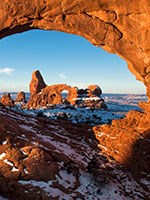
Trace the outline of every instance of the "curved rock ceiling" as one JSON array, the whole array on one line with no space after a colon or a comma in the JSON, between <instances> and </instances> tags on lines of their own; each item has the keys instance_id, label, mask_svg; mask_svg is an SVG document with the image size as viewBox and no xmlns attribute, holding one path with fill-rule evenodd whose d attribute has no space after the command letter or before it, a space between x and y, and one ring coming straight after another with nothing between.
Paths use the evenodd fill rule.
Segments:
<instances>
[{"instance_id":1,"label":"curved rock ceiling","mask_svg":"<svg viewBox=\"0 0 150 200\"><path fill-rule=\"evenodd\" d=\"M109 52L117 54L128 62L128 67L138 80L142 81L147 86L147 94L150 99L150 0L128 0L124 1L120 0L58 0L24 0L26 1L18 0L0 0L0 38L13 34L33 29L54 30L80 35L88 40L93 44L102 48Z\"/></svg>"}]
</instances>

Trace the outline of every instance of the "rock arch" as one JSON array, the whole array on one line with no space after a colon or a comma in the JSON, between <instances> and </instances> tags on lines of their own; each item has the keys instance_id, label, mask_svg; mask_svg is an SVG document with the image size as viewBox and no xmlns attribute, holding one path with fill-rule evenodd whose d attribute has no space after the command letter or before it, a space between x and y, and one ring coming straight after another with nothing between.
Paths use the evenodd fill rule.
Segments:
<instances>
[{"instance_id":1,"label":"rock arch","mask_svg":"<svg viewBox=\"0 0 150 200\"><path fill-rule=\"evenodd\" d=\"M129 70L135 75L137 79L143 82L147 88L147 94L150 99L150 50L149 46L150 42L150 31L149 27L150 11L150 4L149 0L141 0L137 1L133 0L128 0L124 2L116 0L111 1L107 0L85 0L76 0L72 1L68 0L43 0L39 1L35 0L28 0L24 1L20 0L17 1L13 0L8 0L6 1L1 1L0 10L0 38L2 38L12 34L34 29L56 30L79 35L88 39L91 43L104 49L109 52L118 54L121 57L127 61Z\"/></svg>"},{"instance_id":2,"label":"rock arch","mask_svg":"<svg viewBox=\"0 0 150 200\"><path fill-rule=\"evenodd\" d=\"M93 129L100 143L106 147L108 152L114 150L117 145L118 139L113 139L107 143L107 140L102 140L99 133L106 133L108 139L112 132L112 128L118 135L117 137L122 139L124 145L122 149L116 148L118 151L118 157L115 151L110 153L116 160L123 163L128 160L129 167L135 171L140 167L141 171L149 173L149 160L147 159L149 155L149 142L147 139L147 153L143 148L146 137L149 138L150 131L150 46L150 0L128 0L124 1L120 0L53 0L16 0L0 0L0 39L13 34L34 29L53 30L61 31L82 36L89 40L92 44L102 48L109 52L117 54L127 61L129 70L135 75L137 79L143 82L147 88L147 94L149 98L149 102L141 105L145 112L146 113L142 113L134 111L129 112L125 119L121 120L114 120L112 125L107 125ZM131 152L132 149L138 152L137 149L141 150L135 159ZM122 136L126 137L125 133L129 133L131 137L126 143ZM141 161L141 157L145 158L143 163ZM102 143L106 141L106 145Z\"/></svg>"}]
</instances>

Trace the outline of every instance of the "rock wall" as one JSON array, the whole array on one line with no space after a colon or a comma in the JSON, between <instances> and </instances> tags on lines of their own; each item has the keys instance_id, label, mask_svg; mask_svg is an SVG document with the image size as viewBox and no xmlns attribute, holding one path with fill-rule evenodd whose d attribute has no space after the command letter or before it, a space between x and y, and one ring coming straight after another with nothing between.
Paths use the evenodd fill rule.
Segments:
<instances>
[{"instance_id":1,"label":"rock wall","mask_svg":"<svg viewBox=\"0 0 150 200\"><path fill-rule=\"evenodd\" d=\"M149 160L150 154L150 112L146 113L144 113L136 111L130 111L126 116L126 118L119 120L113 120L111 125L109 124L94 127L93 130L97 139L98 139L100 143L99 146L102 150L109 158L112 157L118 162L122 164L131 169L132 172L136 178L138 177L142 178L147 175L145 174L149 173L150 165L150 158ZM145 175L142 175L144 171Z\"/></svg>"},{"instance_id":2,"label":"rock wall","mask_svg":"<svg viewBox=\"0 0 150 200\"><path fill-rule=\"evenodd\" d=\"M142 81L147 88L148 97L150 98L150 50L149 46L150 42L150 31L149 27L150 15L150 0L127 0L123 2L120 0L111 0L113 1L105 0L73 0L75 1L65 0L62 1L58 0L50 0L44 1L26 0L25 2L21 0L6 0L0 2L0 38L2 38L12 34L21 32L33 29L56 30L79 35L88 39L91 43L104 49L109 52L118 54L121 57L127 61L130 71L135 75L137 79Z\"/></svg>"}]
</instances>

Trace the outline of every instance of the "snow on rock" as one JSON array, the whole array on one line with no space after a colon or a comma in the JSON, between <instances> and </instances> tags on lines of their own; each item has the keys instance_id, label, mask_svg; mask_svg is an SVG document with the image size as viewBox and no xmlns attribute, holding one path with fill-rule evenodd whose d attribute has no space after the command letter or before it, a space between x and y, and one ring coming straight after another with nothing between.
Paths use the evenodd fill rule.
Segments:
<instances>
[{"instance_id":1,"label":"snow on rock","mask_svg":"<svg viewBox=\"0 0 150 200\"><path fill-rule=\"evenodd\" d=\"M0 160L2 160L6 155L6 153L1 153L0 156Z\"/></svg>"},{"instance_id":2,"label":"snow on rock","mask_svg":"<svg viewBox=\"0 0 150 200\"><path fill-rule=\"evenodd\" d=\"M57 176L56 177L57 180L59 184L64 186L64 187L68 189L69 188L74 188L76 181L76 177L72 175L74 174L68 174L66 170L61 170Z\"/></svg>"},{"instance_id":3,"label":"snow on rock","mask_svg":"<svg viewBox=\"0 0 150 200\"><path fill-rule=\"evenodd\" d=\"M14 172L19 171L19 169L13 166L12 170L10 171Z\"/></svg>"},{"instance_id":4,"label":"snow on rock","mask_svg":"<svg viewBox=\"0 0 150 200\"><path fill-rule=\"evenodd\" d=\"M6 145L7 143L6 139L5 141L2 142L3 145Z\"/></svg>"},{"instance_id":5,"label":"snow on rock","mask_svg":"<svg viewBox=\"0 0 150 200\"><path fill-rule=\"evenodd\" d=\"M148 199L149 195L148 184L149 186L148 179L140 178L136 182L131 173L131 172L118 163L112 161L107 152L106 148L113 150L118 150L118 153L114 155L119 155L119 148L110 148L118 133L116 128L113 135L112 132L105 134L105 124L101 130L97 127L97 132L98 138L102 138L100 144L96 139L91 126L84 124L74 124L61 120L57 121L42 117L36 117L36 112L32 115L28 115L24 113L18 113L12 110L0 110L0 163L0 187L1 193L6 195L11 198L16 199L16 195L18 200L24 198L24 200L33 199L47 199L72 200L76 199L99 200L113 200ZM104 141L108 141L112 141L109 146L104 145ZM148 148L148 142L143 135L143 139ZM101 113L105 113L109 115L109 112L103 111L95 111ZM83 112L87 114L92 112L87 109ZM5 146L2 142L7 140ZM133 136L127 132L128 136L131 137ZM99 149L97 146L102 145ZM123 141L121 137L119 141ZM104 149L106 152L100 151ZM8 180L10 184L8 186Z\"/></svg>"},{"instance_id":6,"label":"snow on rock","mask_svg":"<svg viewBox=\"0 0 150 200\"><path fill-rule=\"evenodd\" d=\"M6 164L11 166L14 167L14 164L7 159L4 160L4 161Z\"/></svg>"},{"instance_id":7,"label":"snow on rock","mask_svg":"<svg viewBox=\"0 0 150 200\"><path fill-rule=\"evenodd\" d=\"M34 128L28 125L21 125L23 124L19 125L20 127L28 131L35 132L37 132L33 129ZM25 136L23 135L22 135L23 137Z\"/></svg>"},{"instance_id":8,"label":"snow on rock","mask_svg":"<svg viewBox=\"0 0 150 200\"><path fill-rule=\"evenodd\" d=\"M25 168L24 169L25 174L29 174L28 170Z\"/></svg>"}]
</instances>

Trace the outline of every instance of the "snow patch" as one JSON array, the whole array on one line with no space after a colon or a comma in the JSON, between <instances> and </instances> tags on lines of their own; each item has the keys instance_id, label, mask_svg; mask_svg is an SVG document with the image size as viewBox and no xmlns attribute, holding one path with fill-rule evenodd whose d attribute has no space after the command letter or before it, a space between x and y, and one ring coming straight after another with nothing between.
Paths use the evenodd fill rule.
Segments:
<instances>
[{"instance_id":1,"label":"snow patch","mask_svg":"<svg viewBox=\"0 0 150 200\"><path fill-rule=\"evenodd\" d=\"M2 160L6 155L6 153L2 153L1 155L0 153L0 160Z\"/></svg>"},{"instance_id":2,"label":"snow patch","mask_svg":"<svg viewBox=\"0 0 150 200\"><path fill-rule=\"evenodd\" d=\"M4 162L9 165L13 167L15 165L7 159L5 159Z\"/></svg>"},{"instance_id":3,"label":"snow patch","mask_svg":"<svg viewBox=\"0 0 150 200\"><path fill-rule=\"evenodd\" d=\"M19 171L19 169L13 166L12 170L10 171L14 172Z\"/></svg>"},{"instance_id":4,"label":"snow patch","mask_svg":"<svg viewBox=\"0 0 150 200\"><path fill-rule=\"evenodd\" d=\"M25 174L29 174L28 170L26 168L22 169L24 170Z\"/></svg>"},{"instance_id":5,"label":"snow patch","mask_svg":"<svg viewBox=\"0 0 150 200\"><path fill-rule=\"evenodd\" d=\"M7 143L6 139L5 141L2 142L3 145L6 145Z\"/></svg>"}]
</instances>

